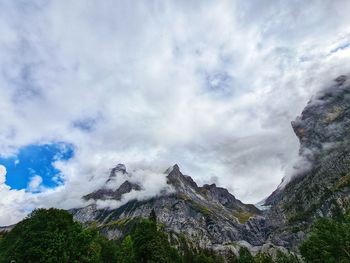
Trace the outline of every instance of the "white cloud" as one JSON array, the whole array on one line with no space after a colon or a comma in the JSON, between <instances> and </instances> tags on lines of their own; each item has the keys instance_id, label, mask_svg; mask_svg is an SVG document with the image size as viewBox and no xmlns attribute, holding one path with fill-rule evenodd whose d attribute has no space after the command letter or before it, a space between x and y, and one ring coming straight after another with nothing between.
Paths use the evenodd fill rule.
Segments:
<instances>
[{"instance_id":1,"label":"white cloud","mask_svg":"<svg viewBox=\"0 0 350 263\"><path fill-rule=\"evenodd\" d=\"M271 1L200 1L141 1L132 4L128 1L62 1L2 2L0 8L0 98L0 151L2 155L11 155L21 146L33 143L57 141L72 143L76 149L74 158L66 163L55 162L65 180L65 185L36 196L40 205L47 206L51 205L69 208L81 204L80 196L102 185L108 175L108 169L120 161L131 167L155 167L160 171L175 163L200 183L216 178L219 185L229 188L239 198L247 202L255 202L267 196L276 186L297 157L298 143L289 123L299 114L312 94L337 76L350 71L350 58L347 46L350 41L350 1Z\"/></svg>"},{"instance_id":2,"label":"white cloud","mask_svg":"<svg viewBox=\"0 0 350 263\"><path fill-rule=\"evenodd\" d=\"M7 171L5 166L0 165L0 225L9 225L17 222L21 219L27 215L27 213L31 211L36 203L34 197L27 193L23 190L15 190L10 188L6 183L6 177Z\"/></svg>"},{"instance_id":3,"label":"white cloud","mask_svg":"<svg viewBox=\"0 0 350 263\"><path fill-rule=\"evenodd\" d=\"M28 184L28 190L31 192L36 192L41 191L43 190L43 186L42 185L43 179L42 177L38 175L34 175L34 176L30 178L30 180Z\"/></svg>"}]
</instances>

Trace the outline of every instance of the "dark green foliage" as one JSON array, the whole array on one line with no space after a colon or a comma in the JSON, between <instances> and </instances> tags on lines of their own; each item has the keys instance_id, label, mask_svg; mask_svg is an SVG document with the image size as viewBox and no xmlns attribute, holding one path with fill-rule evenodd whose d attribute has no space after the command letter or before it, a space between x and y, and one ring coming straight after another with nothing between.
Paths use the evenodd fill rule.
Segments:
<instances>
[{"instance_id":1,"label":"dark green foliage","mask_svg":"<svg viewBox=\"0 0 350 263\"><path fill-rule=\"evenodd\" d=\"M97 242L101 247L100 258L99 262L108 263L115 263L118 255L118 248L117 244L113 241L111 241L104 237L105 236L98 235Z\"/></svg>"},{"instance_id":2,"label":"dark green foliage","mask_svg":"<svg viewBox=\"0 0 350 263\"><path fill-rule=\"evenodd\" d=\"M0 262L9 262L16 259L16 262L24 262L28 263L33 262L37 263L42 262L101 262L101 255L108 253L107 241L97 235L97 231L84 229L79 223L73 221L72 215L63 210L53 209L39 209L34 211L25 219L19 223L1 240L0 247Z\"/></svg>"},{"instance_id":3,"label":"dark green foliage","mask_svg":"<svg viewBox=\"0 0 350 263\"><path fill-rule=\"evenodd\" d=\"M204 254L200 254L194 257L194 261L192 262L197 263L213 263L215 262L213 258L209 257Z\"/></svg>"},{"instance_id":4,"label":"dark green foliage","mask_svg":"<svg viewBox=\"0 0 350 263\"><path fill-rule=\"evenodd\" d=\"M301 245L300 250L302 255L307 262L324 262L335 263L350 262L350 216L346 216L343 220L337 221L333 219L329 219L323 218L318 220L314 225L310 234L309 238Z\"/></svg>"},{"instance_id":5,"label":"dark green foliage","mask_svg":"<svg viewBox=\"0 0 350 263\"><path fill-rule=\"evenodd\" d=\"M136 258L137 262L160 262L158 263L167 262L181 262L180 256L175 248L171 247L166 234L164 232L158 231L157 226L155 222L150 220L141 220L134 231L131 236L133 241L135 253Z\"/></svg>"},{"instance_id":6,"label":"dark green foliage","mask_svg":"<svg viewBox=\"0 0 350 263\"><path fill-rule=\"evenodd\" d=\"M134 244L132 239L130 235L129 235L125 237L119 248L118 253L118 257L117 255L118 261L116 262L123 263L134 263L138 262L136 260L134 248Z\"/></svg>"},{"instance_id":7,"label":"dark green foliage","mask_svg":"<svg viewBox=\"0 0 350 263\"><path fill-rule=\"evenodd\" d=\"M274 262L272 258L269 254L265 253L259 253L255 256L254 260L256 260L253 262L260 263L272 263Z\"/></svg>"},{"instance_id":8,"label":"dark green foliage","mask_svg":"<svg viewBox=\"0 0 350 263\"><path fill-rule=\"evenodd\" d=\"M255 263L255 259L254 258L251 254L247 248L243 247L241 247L239 251L239 256L238 263Z\"/></svg>"},{"instance_id":9,"label":"dark green foliage","mask_svg":"<svg viewBox=\"0 0 350 263\"><path fill-rule=\"evenodd\" d=\"M193 260L190 262L199 263L224 263L224 258L219 255L216 254L212 251L208 251L202 250L204 251L199 251L195 256L194 254Z\"/></svg>"},{"instance_id":10,"label":"dark green foliage","mask_svg":"<svg viewBox=\"0 0 350 263\"><path fill-rule=\"evenodd\" d=\"M278 250L277 255L275 261L277 263L298 263L300 262L296 256L292 254L286 254L279 251Z\"/></svg>"},{"instance_id":11,"label":"dark green foliage","mask_svg":"<svg viewBox=\"0 0 350 263\"><path fill-rule=\"evenodd\" d=\"M157 219L156 214L154 209L152 209L152 210L149 217L150 220L156 223L157 221Z\"/></svg>"}]
</instances>

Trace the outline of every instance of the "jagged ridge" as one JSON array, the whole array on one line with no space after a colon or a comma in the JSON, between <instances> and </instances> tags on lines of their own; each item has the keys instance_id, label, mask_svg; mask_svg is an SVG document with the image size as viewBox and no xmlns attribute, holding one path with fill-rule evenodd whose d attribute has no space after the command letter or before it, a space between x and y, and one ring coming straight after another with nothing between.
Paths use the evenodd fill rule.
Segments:
<instances>
[{"instance_id":1,"label":"jagged ridge","mask_svg":"<svg viewBox=\"0 0 350 263\"><path fill-rule=\"evenodd\" d=\"M165 225L167 231L182 234L198 247L224 250L228 248L232 250L236 249L235 245L242 243L246 243L255 246L259 246L263 244L266 238L264 235L269 231L261 231L265 227L263 218L260 216L261 212L253 205L245 204L238 200L224 188L218 187L214 184L199 187L191 177L182 174L178 165L175 165L166 171L168 185L172 187L173 191L166 192L161 195L145 201L132 200L116 209L98 209L94 203L81 209L76 209L72 211L77 220L87 223L96 222L104 229L104 233L111 238L121 238L123 231L117 224L139 217L147 217L153 209L156 212L159 222ZM98 198L106 199L106 197L119 200L120 196L110 194L113 193L125 193L133 190L138 191L140 187L128 187L126 192L121 189L126 189L123 185L127 183L127 180L117 190L107 190L103 188L83 198L96 200Z\"/></svg>"}]
</instances>

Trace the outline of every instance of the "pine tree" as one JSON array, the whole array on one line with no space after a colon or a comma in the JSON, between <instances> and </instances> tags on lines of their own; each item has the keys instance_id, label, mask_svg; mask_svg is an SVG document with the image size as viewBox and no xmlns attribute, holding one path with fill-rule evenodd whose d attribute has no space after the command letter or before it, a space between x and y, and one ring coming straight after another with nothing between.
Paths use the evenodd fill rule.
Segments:
<instances>
[{"instance_id":1,"label":"pine tree","mask_svg":"<svg viewBox=\"0 0 350 263\"><path fill-rule=\"evenodd\" d=\"M157 223L157 217L154 209L152 209L150 215L149 216L149 220L154 221L152 222Z\"/></svg>"},{"instance_id":2,"label":"pine tree","mask_svg":"<svg viewBox=\"0 0 350 263\"><path fill-rule=\"evenodd\" d=\"M129 235L127 236L126 236L121 244L121 245L118 252L118 261L116 262L125 263L134 263L138 262L136 260L134 248L134 244L132 239L130 235Z\"/></svg>"}]
</instances>

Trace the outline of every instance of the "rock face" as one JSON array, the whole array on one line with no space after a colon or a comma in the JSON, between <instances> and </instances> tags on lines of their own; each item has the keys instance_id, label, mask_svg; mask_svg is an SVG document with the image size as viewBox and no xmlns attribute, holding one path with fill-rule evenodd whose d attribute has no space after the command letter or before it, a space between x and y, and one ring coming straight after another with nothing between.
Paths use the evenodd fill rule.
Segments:
<instances>
[{"instance_id":1,"label":"rock face","mask_svg":"<svg viewBox=\"0 0 350 263\"><path fill-rule=\"evenodd\" d=\"M122 226L126 221L139 217L148 217L151 211L155 211L158 221L163 224L169 233L176 233L183 236L197 247L224 250L228 249L236 251L240 245L249 246L252 250L272 245L295 249L305 237L312 222L319 217L327 217L342 213L350 208L350 82L347 76L340 76L335 81L334 85L316 95L307 105L300 116L292 123L292 127L300 141L300 154L305 165L289 181L284 187L278 187L266 200L264 205L270 208L262 212L252 205L245 204L238 200L225 189L218 187L214 184L198 186L191 177L182 174L179 167L175 165L166 171L168 184L172 191L164 191L161 195L145 201L132 200L116 209L98 209L95 202L109 200L121 200L122 196L127 193L140 190L141 186L129 182L125 166L120 164L113 169L105 187L84 197L85 200L94 201L89 206L72 210L76 219L85 223L96 223L109 238L120 238L123 234ZM126 179L117 188L113 188L113 182L122 178Z\"/></svg>"},{"instance_id":2,"label":"rock face","mask_svg":"<svg viewBox=\"0 0 350 263\"><path fill-rule=\"evenodd\" d=\"M182 174L178 165L175 165L166 171L168 184L173 191L165 192L158 196L149 200L143 201L132 200L116 209L98 209L95 203L91 204L86 207L72 210L75 218L80 221L88 224L93 222L98 224L104 233L110 238L120 238L123 234L123 230L118 227L122 222L139 217L148 217L153 209L156 213L159 223L164 224L167 231L183 235L197 247L225 250L228 246L232 250L241 243L253 246L262 246L265 241L267 232L264 218L260 216L261 212L253 205L247 205L238 200L224 188L217 187L215 184L198 187L191 177ZM103 188L84 197L84 199L97 201L110 199L119 200L124 193L140 190L140 186L125 181L120 187L114 190Z\"/></svg>"},{"instance_id":3,"label":"rock face","mask_svg":"<svg viewBox=\"0 0 350 263\"><path fill-rule=\"evenodd\" d=\"M274 192L266 201L266 205L273 206L267 215L267 219L277 229L270 235L270 240L276 244L291 247L295 247L304 237L311 223L318 217L328 217L343 212L349 208L350 196L350 83L347 76L340 76L335 81L334 85L316 95L307 105L300 116L291 124L300 141L300 155L304 158L306 165L285 187Z\"/></svg>"}]
</instances>

